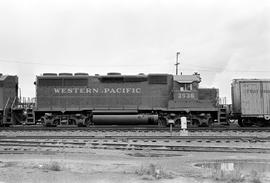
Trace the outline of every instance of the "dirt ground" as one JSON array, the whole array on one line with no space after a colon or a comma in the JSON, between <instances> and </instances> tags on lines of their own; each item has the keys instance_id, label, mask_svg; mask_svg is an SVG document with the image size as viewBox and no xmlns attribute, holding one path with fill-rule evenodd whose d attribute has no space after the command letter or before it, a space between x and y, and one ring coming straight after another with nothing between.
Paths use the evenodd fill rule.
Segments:
<instances>
[{"instance_id":1,"label":"dirt ground","mask_svg":"<svg viewBox=\"0 0 270 183\"><path fill-rule=\"evenodd\" d=\"M259 183L270 182L270 154L234 153L190 152L165 152L137 151L103 150L93 149L86 153L58 153L54 152L26 153L11 153L7 154L3 153L0 154L0 183L58 183L90 182L97 183L135 183L149 182L172 183L199 183L228 182L255 182ZM268 165L258 169L252 165L245 170L246 173L235 171L236 167L230 163L228 164L219 171L217 164L211 168L203 168L197 165L201 163L212 162L216 162L223 161L241 161L245 162L249 161L254 162L265 163ZM246 169L242 167L238 170Z\"/></svg>"}]
</instances>

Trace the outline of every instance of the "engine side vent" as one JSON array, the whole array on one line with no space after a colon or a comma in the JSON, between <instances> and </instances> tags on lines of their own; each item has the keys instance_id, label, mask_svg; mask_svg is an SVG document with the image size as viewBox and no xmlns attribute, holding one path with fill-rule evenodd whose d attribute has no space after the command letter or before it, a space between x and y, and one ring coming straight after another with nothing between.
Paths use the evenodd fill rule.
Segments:
<instances>
[{"instance_id":1,"label":"engine side vent","mask_svg":"<svg viewBox=\"0 0 270 183\"><path fill-rule=\"evenodd\" d=\"M113 83L117 83L124 82L124 77L122 76L103 76L99 78L101 82Z\"/></svg>"},{"instance_id":2,"label":"engine side vent","mask_svg":"<svg viewBox=\"0 0 270 183\"><path fill-rule=\"evenodd\" d=\"M121 73L115 72L111 72L106 74L109 76L116 76L121 75Z\"/></svg>"},{"instance_id":3,"label":"engine side vent","mask_svg":"<svg viewBox=\"0 0 270 183\"><path fill-rule=\"evenodd\" d=\"M218 93L217 89L202 89L202 88L198 90L198 99L201 100L216 100L218 97Z\"/></svg>"},{"instance_id":4,"label":"engine side vent","mask_svg":"<svg viewBox=\"0 0 270 183\"><path fill-rule=\"evenodd\" d=\"M45 79L39 79L38 82L38 86L62 86L62 79L47 79L43 78Z\"/></svg>"},{"instance_id":5,"label":"engine side vent","mask_svg":"<svg viewBox=\"0 0 270 183\"><path fill-rule=\"evenodd\" d=\"M125 76L124 78L124 82L142 82L147 81L147 77L139 76Z\"/></svg>"},{"instance_id":6,"label":"engine side vent","mask_svg":"<svg viewBox=\"0 0 270 183\"><path fill-rule=\"evenodd\" d=\"M86 73L76 73L73 75L78 76L88 76L90 74Z\"/></svg>"},{"instance_id":7,"label":"engine side vent","mask_svg":"<svg viewBox=\"0 0 270 183\"><path fill-rule=\"evenodd\" d=\"M88 83L88 79L86 79L80 78L82 79L76 78L70 78L66 79L66 77L63 81L63 86L87 86Z\"/></svg>"},{"instance_id":8,"label":"engine side vent","mask_svg":"<svg viewBox=\"0 0 270 183\"><path fill-rule=\"evenodd\" d=\"M167 81L168 75L162 74L159 74L155 75L148 75L148 78L149 84L167 84Z\"/></svg>"},{"instance_id":9,"label":"engine side vent","mask_svg":"<svg viewBox=\"0 0 270 183\"><path fill-rule=\"evenodd\" d=\"M59 76L72 76L74 74L70 73L59 73Z\"/></svg>"},{"instance_id":10,"label":"engine side vent","mask_svg":"<svg viewBox=\"0 0 270 183\"><path fill-rule=\"evenodd\" d=\"M57 76L57 73L43 73L43 76Z\"/></svg>"}]
</instances>

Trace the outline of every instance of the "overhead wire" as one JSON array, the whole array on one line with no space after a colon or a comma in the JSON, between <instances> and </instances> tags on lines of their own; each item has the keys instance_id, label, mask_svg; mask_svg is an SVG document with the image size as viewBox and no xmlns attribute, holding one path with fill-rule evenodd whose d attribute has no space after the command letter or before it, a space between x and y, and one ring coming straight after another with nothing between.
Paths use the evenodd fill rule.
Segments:
<instances>
[{"instance_id":1,"label":"overhead wire","mask_svg":"<svg viewBox=\"0 0 270 183\"><path fill-rule=\"evenodd\" d=\"M72 67L119 67L149 67L164 66L168 63L158 64L114 64L98 65L94 64L88 65L90 64L84 64L80 65L76 64L48 63L40 62L31 62L22 60L14 59L6 59L0 58L0 62L4 63L19 64L41 65L48 66L53 66ZM192 71L216 73L221 72L231 72L250 73L263 73L270 72L270 70L234 70L225 68L208 66L200 66L192 64L185 64L188 66L183 66L181 67L181 71ZM173 67L173 62L172 65Z\"/></svg>"},{"instance_id":2,"label":"overhead wire","mask_svg":"<svg viewBox=\"0 0 270 183\"><path fill-rule=\"evenodd\" d=\"M103 67L106 65L98 65L90 64L92 65L86 64L80 64L82 65L74 64L68 64L48 63L36 62L32 62L17 60L9 60L1 59L0 57L0 62L4 63L21 64L39 65L51 66L55 66L72 67ZM118 64L112 65L106 64L107 68L108 66L111 67L151 67L156 65L158 64L145 64L141 65L137 64Z\"/></svg>"}]
</instances>

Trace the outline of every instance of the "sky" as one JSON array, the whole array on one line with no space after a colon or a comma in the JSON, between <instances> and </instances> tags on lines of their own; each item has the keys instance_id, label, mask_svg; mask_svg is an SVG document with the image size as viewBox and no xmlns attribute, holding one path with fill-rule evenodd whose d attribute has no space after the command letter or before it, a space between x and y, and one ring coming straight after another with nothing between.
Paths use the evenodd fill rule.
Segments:
<instances>
[{"instance_id":1,"label":"sky","mask_svg":"<svg viewBox=\"0 0 270 183\"><path fill-rule=\"evenodd\" d=\"M180 51L179 62L179 72L186 74L200 73L202 78L201 87L208 88L218 88L220 97L227 97L227 103L230 103L230 84L234 78L270 78L270 0L147 0L36 0L0 0L0 73L19 76L19 86L24 97L35 97L35 76L48 72L58 73L63 72L85 72L91 75L98 74L105 74L109 72L119 72L123 74L154 73L164 73L175 74L176 53Z\"/></svg>"}]
</instances>

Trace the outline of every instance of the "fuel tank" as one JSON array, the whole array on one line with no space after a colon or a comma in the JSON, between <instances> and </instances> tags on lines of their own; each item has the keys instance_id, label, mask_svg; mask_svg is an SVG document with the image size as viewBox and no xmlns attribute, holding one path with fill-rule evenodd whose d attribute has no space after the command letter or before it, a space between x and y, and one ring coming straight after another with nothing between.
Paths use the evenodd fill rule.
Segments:
<instances>
[{"instance_id":1,"label":"fuel tank","mask_svg":"<svg viewBox=\"0 0 270 183\"><path fill-rule=\"evenodd\" d=\"M106 115L94 114L93 117L93 123L97 125L100 124L111 124L120 125L120 124L124 125L128 125L145 124L156 124L158 120L158 115L150 114L114 114Z\"/></svg>"}]
</instances>

